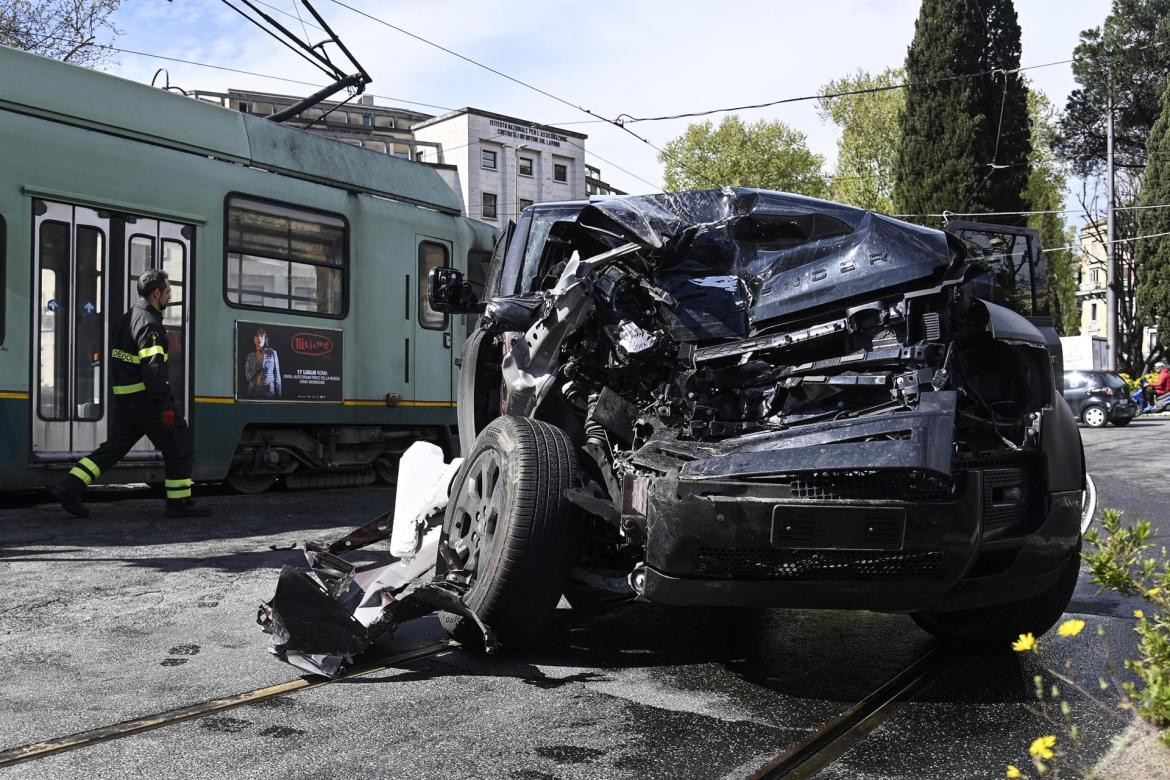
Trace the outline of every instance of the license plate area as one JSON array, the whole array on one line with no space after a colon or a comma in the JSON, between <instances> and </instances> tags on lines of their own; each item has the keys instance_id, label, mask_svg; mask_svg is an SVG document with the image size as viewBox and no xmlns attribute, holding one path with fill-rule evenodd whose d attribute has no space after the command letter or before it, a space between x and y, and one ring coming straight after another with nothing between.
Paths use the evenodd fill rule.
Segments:
<instances>
[{"instance_id":1,"label":"license plate area","mask_svg":"<svg viewBox=\"0 0 1170 780\"><path fill-rule=\"evenodd\" d=\"M821 550L859 550L894 551L903 549L906 523L905 509L896 507L867 507L861 506L808 508L789 505L776 505L772 511L771 544L774 548Z\"/></svg>"}]
</instances>

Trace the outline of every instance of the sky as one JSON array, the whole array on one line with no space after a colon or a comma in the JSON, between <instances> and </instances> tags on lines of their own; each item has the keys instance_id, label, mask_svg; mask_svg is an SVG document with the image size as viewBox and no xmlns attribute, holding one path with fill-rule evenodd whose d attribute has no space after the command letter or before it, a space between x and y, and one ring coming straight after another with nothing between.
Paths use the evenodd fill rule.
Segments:
<instances>
[{"instance_id":1,"label":"sky","mask_svg":"<svg viewBox=\"0 0 1170 780\"><path fill-rule=\"evenodd\" d=\"M590 118L578 106L606 117L663 115L816 94L826 82L863 69L874 73L903 63L920 3L916 0L779 0L731 3L648 0L564 0L496 5L453 1L340 0L347 4L558 96L563 103L482 69L360 15L333 0L311 1L374 79L368 90L378 103L434 113L469 106L587 133L587 161L601 168L604 180L632 194L659 191L663 171L654 149L619 128ZM324 77L218 0L125 0L114 21L121 32L114 45L126 49L321 84ZM1015 0L1023 37L1022 66L1069 59L1082 30L1101 24L1110 9L1110 0ZM172 85L221 92L230 87L305 95L313 87L117 52L103 70L148 84L158 67L166 67ZM779 119L806 134L810 148L834 164L837 128L817 118L815 101L738 112L747 121ZM1027 71L1032 84L1061 108L1075 84L1068 63ZM658 148L683 132L691 119L629 125ZM294 14L294 0L263 0L273 7ZM293 30L301 31L299 20L265 9Z\"/></svg>"}]
</instances>

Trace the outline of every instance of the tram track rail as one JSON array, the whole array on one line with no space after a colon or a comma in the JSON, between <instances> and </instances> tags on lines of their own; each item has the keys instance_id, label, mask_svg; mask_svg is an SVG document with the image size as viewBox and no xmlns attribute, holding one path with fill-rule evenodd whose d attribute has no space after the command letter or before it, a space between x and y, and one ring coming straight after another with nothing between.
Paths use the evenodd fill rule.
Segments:
<instances>
[{"instance_id":1,"label":"tram track rail","mask_svg":"<svg viewBox=\"0 0 1170 780\"><path fill-rule=\"evenodd\" d=\"M899 710L902 703L927 686L955 660L955 652L944 645L936 644L866 696L797 744L748 776L749 780L795 780L812 777L833 762Z\"/></svg>"},{"instance_id":2,"label":"tram track rail","mask_svg":"<svg viewBox=\"0 0 1170 780\"><path fill-rule=\"evenodd\" d=\"M358 666L335 680L307 675L293 680L221 698L214 699L55 738L36 742L0 751L0 768L45 758L69 751L84 748L222 712L231 709L323 686L332 683L395 668L408 663L440 655L461 647L457 641L447 640L421 646Z\"/></svg>"}]
</instances>

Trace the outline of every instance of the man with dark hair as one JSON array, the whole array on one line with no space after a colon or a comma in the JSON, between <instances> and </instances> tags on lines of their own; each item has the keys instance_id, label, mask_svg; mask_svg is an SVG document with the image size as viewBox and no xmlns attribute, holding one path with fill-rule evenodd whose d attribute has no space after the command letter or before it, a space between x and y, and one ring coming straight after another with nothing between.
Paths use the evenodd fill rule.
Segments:
<instances>
[{"instance_id":1,"label":"man with dark hair","mask_svg":"<svg viewBox=\"0 0 1170 780\"><path fill-rule=\"evenodd\" d=\"M137 288L140 298L122 318L112 339L111 372L113 400L107 440L95 451L79 461L52 491L67 512L79 517L87 517L89 512L80 499L84 489L122 458L145 434L165 458L166 516L184 518L210 516L210 510L196 506L191 498L193 445L189 428L176 410L169 383L167 335L162 323L162 312L172 296L166 272L150 268L138 279Z\"/></svg>"}]
</instances>

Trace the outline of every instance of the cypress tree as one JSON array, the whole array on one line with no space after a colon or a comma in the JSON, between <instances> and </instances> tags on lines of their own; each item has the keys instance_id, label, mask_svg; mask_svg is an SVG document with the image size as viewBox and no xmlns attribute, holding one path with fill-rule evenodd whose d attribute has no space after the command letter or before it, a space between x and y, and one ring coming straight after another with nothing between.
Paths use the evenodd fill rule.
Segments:
<instances>
[{"instance_id":1,"label":"cypress tree","mask_svg":"<svg viewBox=\"0 0 1170 780\"><path fill-rule=\"evenodd\" d=\"M986 36L980 70L1003 69L988 80L976 79L975 88L980 97L987 120L982 129L983 162L1006 166L1002 168L989 168L984 172L985 184L975 197L983 207L971 211L1024 211L1030 208L1026 193L1028 186L1032 145L1031 117L1028 108L1028 88L1021 74L1006 73L1019 67L1021 54L1021 32L1012 0L980 0L980 7L986 23ZM985 218L1005 224L1027 225L1027 218L1019 216Z\"/></svg>"},{"instance_id":2,"label":"cypress tree","mask_svg":"<svg viewBox=\"0 0 1170 780\"><path fill-rule=\"evenodd\" d=\"M1024 211L1031 145L1026 86L1016 73L999 73L929 84L933 80L998 69L1009 72L1020 65L1020 32L1012 0L923 0L905 65L907 81L921 85L907 89L905 109L899 114L900 141L895 172L894 200L898 212L937 213L944 211ZM1022 218L1008 217L1004 221L1023 224Z\"/></svg>"},{"instance_id":3,"label":"cypress tree","mask_svg":"<svg viewBox=\"0 0 1170 780\"><path fill-rule=\"evenodd\" d=\"M1170 337L1170 235L1134 241L1133 254L1137 279L1137 296L1139 309L1147 323L1157 327L1163 356ZM1170 203L1170 79L1168 79L1161 100L1161 113L1153 126L1147 142L1147 161L1140 204L1150 206ZM1138 235L1149 235L1170 232L1170 208L1151 208L1138 211ZM1149 358L1157 357L1157 350Z\"/></svg>"}]
</instances>

